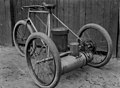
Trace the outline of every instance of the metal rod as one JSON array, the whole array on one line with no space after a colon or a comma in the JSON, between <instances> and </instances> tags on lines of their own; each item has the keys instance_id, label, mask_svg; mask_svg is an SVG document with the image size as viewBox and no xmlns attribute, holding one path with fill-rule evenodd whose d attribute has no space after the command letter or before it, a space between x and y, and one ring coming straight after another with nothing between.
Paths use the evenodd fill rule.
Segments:
<instances>
[{"instance_id":1,"label":"metal rod","mask_svg":"<svg viewBox=\"0 0 120 88\"><path fill-rule=\"evenodd\" d=\"M35 31L36 33L37 31L37 30L32 21L28 16L28 19L30 22Z\"/></svg>"},{"instance_id":2,"label":"metal rod","mask_svg":"<svg viewBox=\"0 0 120 88\"><path fill-rule=\"evenodd\" d=\"M50 31L51 33L50 26L50 19L51 21L50 17L50 13L49 12L47 20L47 24L48 28L47 27L48 31L48 37L50 37Z\"/></svg>"},{"instance_id":3,"label":"metal rod","mask_svg":"<svg viewBox=\"0 0 120 88\"><path fill-rule=\"evenodd\" d=\"M55 15L52 13L53 16L64 26L75 36L81 41L82 41L79 37L78 35L77 35L66 25Z\"/></svg>"},{"instance_id":4,"label":"metal rod","mask_svg":"<svg viewBox=\"0 0 120 88\"><path fill-rule=\"evenodd\" d=\"M44 26L47 27L47 26L41 19L38 15L34 15L39 19L37 20L41 21Z\"/></svg>"},{"instance_id":5,"label":"metal rod","mask_svg":"<svg viewBox=\"0 0 120 88\"><path fill-rule=\"evenodd\" d=\"M66 51L68 52L64 52L60 54L60 57L63 57L69 54L71 54L71 51Z\"/></svg>"},{"instance_id":6,"label":"metal rod","mask_svg":"<svg viewBox=\"0 0 120 88\"><path fill-rule=\"evenodd\" d=\"M47 22L47 34L49 38L50 36L50 31L51 33L50 26L50 13L48 13ZM50 51L48 46L48 52L47 50L48 54L47 56L48 58L50 54L49 50Z\"/></svg>"},{"instance_id":7,"label":"metal rod","mask_svg":"<svg viewBox=\"0 0 120 88\"><path fill-rule=\"evenodd\" d=\"M46 58L36 62L36 64L47 61L53 60L53 57L48 57L50 58ZM71 54L71 51L68 51L60 54L60 58L68 55L69 54Z\"/></svg>"},{"instance_id":8,"label":"metal rod","mask_svg":"<svg viewBox=\"0 0 120 88\"><path fill-rule=\"evenodd\" d=\"M30 7L28 10L28 15L27 15L29 19L30 13Z\"/></svg>"},{"instance_id":9,"label":"metal rod","mask_svg":"<svg viewBox=\"0 0 120 88\"><path fill-rule=\"evenodd\" d=\"M23 6L22 8L36 8L34 7L44 8L44 6L40 5L31 5L27 6Z\"/></svg>"},{"instance_id":10,"label":"metal rod","mask_svg":"<svg viewBox=\"0 0 120 88\"><path fill-rule=\"evenodd\" d=\"M33 13L43 13L48 14L50 12L46 11L33 11L31 10L28 12Z\"/></svg>"}]
</instances>

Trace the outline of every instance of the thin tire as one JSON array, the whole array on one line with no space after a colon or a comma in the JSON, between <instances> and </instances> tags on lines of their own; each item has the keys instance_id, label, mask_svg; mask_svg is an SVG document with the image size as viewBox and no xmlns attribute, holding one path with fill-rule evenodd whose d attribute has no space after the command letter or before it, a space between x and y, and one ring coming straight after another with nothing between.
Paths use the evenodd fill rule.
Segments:
<instances>
[{"instance_id":1,"label":"thin tire","mask_svg":"<svg viewBox=\"0 0 120 88\"><path fill-rule=\"evenodd\" d=\"M13 32L13 41L15 46L19 53L23 56L25 56L24 49L22 50L19 45L18 42L17 36L19 35L17 33L20 29L18 28L22 27L22 26L27 28L29 30L27 31L31 33L30 34L34 32L31 26L28 24L27 23L25 20L21 20L17 22L14 27ZM25 46L26 45L22 46L25 47ZM21 31L22 31L23 30L21 30ZM21 34L22 36L22 33Z\"/></svg>"},{"instance_id":2,"label":"thin tire","mask_svg":"<svg viewBox=\"0 0 120 88\"><path fill-rule=\"evenodd\" d=\"M55 45L52 40L46 35L44 33L40 33L40 32L34 33L29 36L27 42L26 42L25 50L26 50L25 56L26 56L27 64L29 69L29 72L32 78L35 81L35 83L42 88L54 88L57 84L60 78L60 75L61 75L61 61L60 61L60 56L59 56L59 53ZM53 73L54 75L51 82L47 84L47 83L46 84L43 81L42 77L41 78L37 76L40 75L40 73L37 75L36 71L35 71L36 69L34 69L35 67L33 67L33 65L32 65L32 60L35 60L35 58L34 59L32 58L34 56L35 57L33 54L30 53L29 49L30 50L30 46L32 43L34 41L34 42L37 42L38 41L38 39L42 40L42 42L44 42L45 45L47 45L49 47L49 49L53 56L53 61L55 66L55 72ZM42 65L39 67L39 69L38 69L39 71L43 71L44 72L44 70L40 70L42 68ZM45 75L47 73L48 70L46 71L46 73L43 74L42 72L41 75ZM38 44L36 45L36 50L38 46L40 47ZM45 62L43 61L44 64L47 62L46 60ZM36 51L34 50L34 52L31 53L35 53ZM39 57L39 59L43 57ZM34 40L36 39L37 41ZM40 64L43 62L39 63ZM44 69L45 67L43 66ZM41 49L40 50L42 52ZM41 55L41 54L38 54ZM36 66L36 64L35 65ZM44 50L45 50L45 49ZM32 55L33 55L33 56ZM37 57L37 56L36 56ZM38 65L38 64L37 64Z\"/></svg>"},{"instance_id":3,"label":"thin tire","mask_svg":"<svg viewBox=\"0 0 120 88\"><path fill-rule=\"evenodd\" d=\"M89 66L96 67L101 67L107 64L109 61L112 55L112 42L111 38L108 33L104 28L97 24L91 23L89 24L84 25L80 30L79 29L78 35L81 39L82 38L82 34L87 30L94 29L102 34L102 36L106 39L108 50L107 48L107 53L104 59L104 60L99 63L96 64L92 63L88 63Z\"/></svg>"}]
</instances>

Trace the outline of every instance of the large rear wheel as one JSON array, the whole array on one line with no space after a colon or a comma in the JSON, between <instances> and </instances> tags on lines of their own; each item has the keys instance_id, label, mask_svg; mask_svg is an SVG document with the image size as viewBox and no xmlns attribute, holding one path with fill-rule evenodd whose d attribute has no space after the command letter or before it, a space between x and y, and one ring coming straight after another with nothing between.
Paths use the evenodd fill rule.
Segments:
<instances>
[{"instance_id":1,"label":"large rear wheel","mask_svg":"<svg viewBox=\"0 0 120 88\"><path fill-rule=\"evenodd\" d=\"M104 28L99 25L91 23L89 24L84 25L81 29L80 29L78 34L80 38L81 38L83 43L82 42L82 46L81 51L85 51L83 52L89 51L93 53L93 60L89 63L87 64L93 67L100 67L106 65L109 61L111 57L112 53L112 41L108 33Z\"/></svg>"}]
</instances>

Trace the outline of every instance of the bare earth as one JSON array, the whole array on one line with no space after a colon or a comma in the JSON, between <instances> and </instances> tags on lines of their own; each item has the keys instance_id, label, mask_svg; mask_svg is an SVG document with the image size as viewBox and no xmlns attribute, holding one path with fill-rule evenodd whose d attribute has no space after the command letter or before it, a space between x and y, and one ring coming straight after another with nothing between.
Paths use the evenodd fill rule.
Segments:
<instances>
[{"instance_id":1,"label":"bare earth","mask_svg":"<svg viewBox=\"0 0 120 88\"><path fill-rule=\"evenodd\" d=\"M112 58L110 62L105 66L102 68L98 69L87 66L86 66L82 68L77 69L71 72L64 74L66 75L61 76L61 80L60 81L56 87L57 88L120 88L120 61L115 58ZM36 85L35 85L34 81L33 81L28 73L28 69L27 69L25 57L20 56L20 55L15 48L16 47L6 47L0 46L0 88L40 88Z\"/></svg>"}]
</instances>

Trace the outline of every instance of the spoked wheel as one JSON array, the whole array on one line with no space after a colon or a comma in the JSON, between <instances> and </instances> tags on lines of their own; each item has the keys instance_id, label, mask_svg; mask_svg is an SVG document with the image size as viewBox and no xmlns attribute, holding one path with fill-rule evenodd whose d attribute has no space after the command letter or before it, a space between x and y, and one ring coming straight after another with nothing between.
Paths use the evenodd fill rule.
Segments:
<instances>
[{"instance_id":1,"label":"spoked wheel","mask_svg":"<svg viewBox=\"0 0 120 88\"><path fill-rule=\"evenodd\" d=\"M13 39L15 46L19 52L22 56L25 56L25 44L27 39L30 34L34 32L30 25L29 24L28 25L26 21L22 20L18 21L15 25L13 32Z\"/></svg>"},{"instance_id":2,"label":"spoked wheel","mask_svg":"<svg viewBox=\"0 0 120 88\"><path fill-rule=\"evenodd\" d=\"M31 76L37 85L41 87L39 88L54 88L57 84L60 78L61 72L61 63L59 53L55 45L51 39L43 33L38 33L40 32L31 34L26 43L26 47L25 48L26 52L25 56L26 54L27 63L29 70L29 72ZM35 43L36 48L35 48L33 52L32 45L34 41Z\"/></svg>"},{"instance_id":3,"label":"spoked wheel","mask_svg":"<svg viewBox=\"0 0 120 88\"><path fill-rule=\"evenodd\" d=\"M83 49L82 47L81 51L86 51L84 52L89 51L91 51L93 54L93 60L89 63L87 64L93 67L100 67L106 65L109 61L111 57L112 53L112 41L107 31L102 27L100 25L94 24L91 23L91 24L84 25L79 31L78 36L79 34L79 36L82 40L83 41L82 45Z\"/></svg>"}]
</instances>

